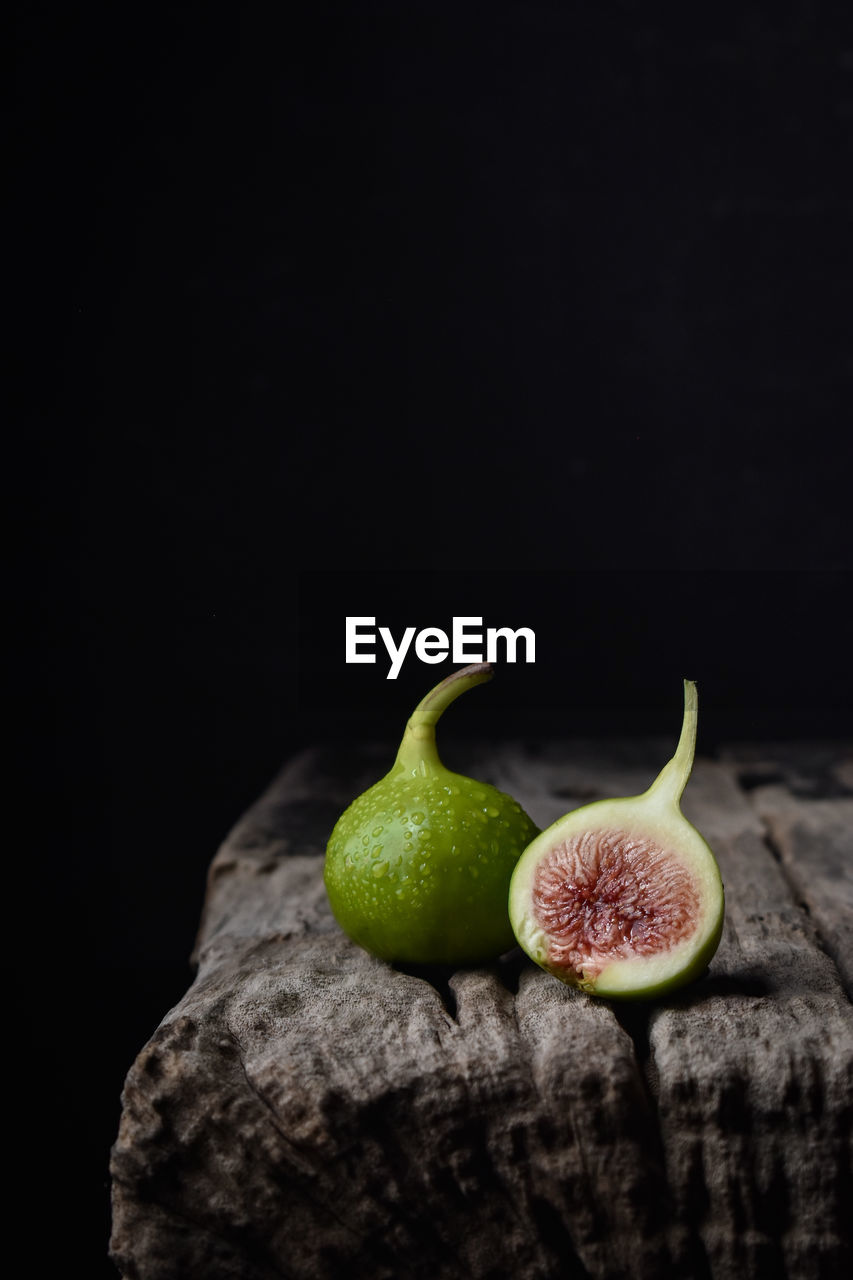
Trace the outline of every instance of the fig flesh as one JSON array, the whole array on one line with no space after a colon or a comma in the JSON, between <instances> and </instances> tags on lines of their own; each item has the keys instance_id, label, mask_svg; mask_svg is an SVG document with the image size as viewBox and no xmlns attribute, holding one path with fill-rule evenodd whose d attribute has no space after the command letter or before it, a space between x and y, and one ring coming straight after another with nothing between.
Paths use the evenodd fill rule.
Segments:
<instances>
[{"instance_id":1,"label":"fig flesh","mask_svg":"<svg viewBox=\"0 0 853 1280\"><path fill-rule=\"evenodd\" d=\"M509 881L518 857L540 830L513 799L492 786L450 771L440 762L434 729L442 713L461 693L492 678L492 664L480 662L451 674L424 698L410 718L392 770L348 807L333 829L326 851L324 882L333 914L344 932L363 948L386 961L442 965L471 964L491 960L516 946L507 906Z\"/></svg>"},{"instance_id":2,"label":"fig flesh","mask_svg":"<svg viewBox=\"0 0 853 1280\"><path fill-rule=\"evenodd\" d=\"M540 834L523 853L510 880L509 913L517 941L532 960L565 983L608 999L646 999L690 982L704 972L719 944L724 916L724 891L716 858L702 836L682 814L679 802L693 767L698 711L696 683L684 680L684 719L676 753L646 792L638 796L594 802L569 813Z\"/></svg>"}]
</instances>

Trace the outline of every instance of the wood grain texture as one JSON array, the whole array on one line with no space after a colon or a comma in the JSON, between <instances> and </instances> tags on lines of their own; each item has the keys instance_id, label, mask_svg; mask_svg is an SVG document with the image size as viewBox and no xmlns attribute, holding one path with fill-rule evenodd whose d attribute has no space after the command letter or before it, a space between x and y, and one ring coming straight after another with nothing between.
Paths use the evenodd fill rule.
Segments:
<instances>
[{"instance_id":1,"label":"wood grain texture","mask_svg":"<svg viewBox=\"0 0 853 1280\"><path fill-rule=\"evenodd\" d=\"M784 768L739 749L697 764L683 807L717 852L727 891L724 938L707 977L682 993L648 1005L618 1006L571 991L514 952L492 966L448 972L401 971L374 959L346 940L330 915L322 883L322 851L337 814L388 767L388 750L376 746L354 758L331 749L306 752L292 761L229 836L212 863L196 950L197 980L141 1052L126 1080L121 1128L113 1153L113 1256L125 1280L366 1277L382 1280L602 1277L793 1277L822 1280L848 1273L853 1182L853 1016L842 976L845 937L838 877L849 885L852 857L843 761L834 795L796 795ZM590 798L641 792L666 758L666 743L560 743L460 747L449 764L513 794L541 827Z\"/></svg>"}]
</instances>

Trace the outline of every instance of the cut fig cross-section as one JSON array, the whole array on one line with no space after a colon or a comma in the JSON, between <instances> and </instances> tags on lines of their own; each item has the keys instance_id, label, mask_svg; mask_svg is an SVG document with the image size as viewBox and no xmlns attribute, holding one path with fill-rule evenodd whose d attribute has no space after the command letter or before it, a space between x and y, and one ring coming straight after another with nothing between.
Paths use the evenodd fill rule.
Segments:
<instances>
[{"instance_id":1,"label":"cut fig cross-section","mask_svg":"<svg viewBox=\"0 0 853 1280\"><path fill-rule=\"evenodd\" d=\"M698 709L696 683L685 680L683 725L676 753L642 795L595 802L568 813L535 838L519 859L510 884L509 913L517 941L530 958L561 981L597 996L615 999L649 999L696 979L705 971L719 944L724 916L724 892L717 861L705 840L680 811L680 800L693 767Z\"/></svg>"}]
</instances>

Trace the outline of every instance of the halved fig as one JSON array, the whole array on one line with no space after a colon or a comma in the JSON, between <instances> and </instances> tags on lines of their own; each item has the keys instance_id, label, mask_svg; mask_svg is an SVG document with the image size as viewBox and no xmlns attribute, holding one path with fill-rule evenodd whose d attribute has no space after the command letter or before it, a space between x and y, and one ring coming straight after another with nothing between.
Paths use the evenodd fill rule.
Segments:
<instances>
[{"instance_id":1,"label":"halved fig","mask_svg":"<svg viewBox=\"0 0 853 1280\"><path fill-rule=\"evenodd\" d=\"M693 767L698 709L696 683L684 680L684 721L676 753L646 792L638 796L595 802L567 814L535 838L519 859L510 883L509 912L516 939L530 958L561 981L597 996L615 999L649 999L693 980L705 971L720 942L724 913L724 892L717 861L705 840L681 813L680 799Z\"/></svg>"}]
</instances>

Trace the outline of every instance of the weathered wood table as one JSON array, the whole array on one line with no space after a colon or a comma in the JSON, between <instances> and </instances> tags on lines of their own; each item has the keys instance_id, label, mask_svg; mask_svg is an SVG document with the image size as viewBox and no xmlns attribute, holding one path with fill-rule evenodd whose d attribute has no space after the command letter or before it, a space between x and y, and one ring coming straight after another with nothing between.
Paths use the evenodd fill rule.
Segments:
<instances>
[{"instance_id":1,"label":"weathered wood table","mask_svg":"<svg viewBox=\"0 0 853 1280\"><path fill-rule=\"evenodd\" d=\"M548 1280L552 1277L815 1278L851 1275L853 1080L853 752L833 745L736 747L697 763L682 806L717 852L728 894L725 934L707 977L681 993L648 1005L614 1005L573 992L514 952L489 967L428 975L394 969L360 951L341 934L326 906L321 857L330 828L347 803L389 768L394 747L367 749L357 758L329 748L295 757L230 835L212 863L196 953L197 979L140 1053L127 1078L120 1132L113 1151L113 1257L126 1280L314 1278ZM667 758L670 743L555 743L442 747L447 764L511 792L541 827L589 799L642 792Z\"/></svg>"}]
</instances>

